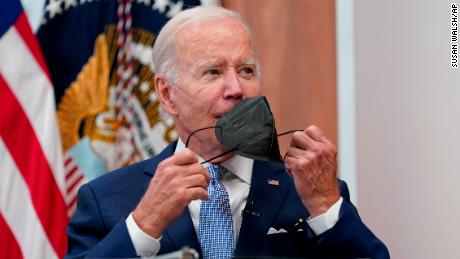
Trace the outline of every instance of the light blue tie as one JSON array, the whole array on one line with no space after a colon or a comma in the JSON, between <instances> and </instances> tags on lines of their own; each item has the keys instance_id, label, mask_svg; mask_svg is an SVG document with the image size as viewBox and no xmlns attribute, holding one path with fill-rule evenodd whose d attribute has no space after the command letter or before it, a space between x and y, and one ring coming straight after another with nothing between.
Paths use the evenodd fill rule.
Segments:
<instances>
[{"instance_id":1,"label":"light blue tie","mask_svg":"<svg viewBox=\"0 0 460 259\"><path fill-rule=\"evenodd\" d=\"M207 168L210 173L212 178L208 186L208 191L209 201L201 201L199 221L199 234L202 251L204 259L227 259L232 257L234 249L233 228L232 218L228 194L220 180L224 174L228 172L228 171L225 167L217 165L211 165Z\"/></svg>"}]
</instances>

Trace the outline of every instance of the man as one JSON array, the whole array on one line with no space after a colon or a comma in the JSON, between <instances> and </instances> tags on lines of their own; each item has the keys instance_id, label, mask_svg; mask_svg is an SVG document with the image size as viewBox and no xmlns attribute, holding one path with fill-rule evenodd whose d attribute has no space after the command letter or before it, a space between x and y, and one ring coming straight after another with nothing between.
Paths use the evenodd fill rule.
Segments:
<instances>
[{"instance_id":1,"label":"man","mask_svg":"<svg viewBox=\"0 0 460 259\"><path fill-rule=\"evenodd\" d=\"M211 161L216 166L205 167L199 163L227 151L217 139L213 130L203 131L195 134L186 149L184 142L195 130L215 125L217 120L245 98L258 96L260 91L259 65L254 53L252 37L248 27L236 13L217 7L196 7L180 13L167 23L156 40L153 52L156 90L163 108L174 118L180 139L170 145L160 154L148 160L117 170L81 187L79 193L77 210L69 225L69 257L122 257L149 256L176 251L185 246L195 248L203 258L228 258L232 256L335 257L353 258L358 257L389 258L387 249L362 222L350 201L346 184L336 179L336 148L316 126L310 126L305 131L294 133L283 164L251 159L229 153Z\"/></svg>"}]
</instances>

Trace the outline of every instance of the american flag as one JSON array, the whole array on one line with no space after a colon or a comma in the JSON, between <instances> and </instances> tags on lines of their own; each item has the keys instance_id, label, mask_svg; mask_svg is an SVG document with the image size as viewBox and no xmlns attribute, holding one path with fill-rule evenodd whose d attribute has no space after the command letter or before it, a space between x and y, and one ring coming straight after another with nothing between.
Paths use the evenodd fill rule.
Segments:
<instances>
[{"instance_id":1,"label":"american flag","mask_svg":"<svg viewBox=\"0 0 460 259\"><path fill-rule=\"evenodd\" d=\"M61 258L65 255L67 239L65 230L68 220L65 195L66 191L62 151L56 119L54 92L48 71L38 43L30 27L26 16L19 0L1 0L0 5L0 258Z\"/></svg>"},{"instance_id":2,"label":"american flag","mask_svg":"<svg viewBox=\"0 0 460 259\"><path fill-rule=\"evenodd\" d=\"M42 17L36 34L46 61L54 87L60 133L64 156L65 199L68 215L72 215L75 209L77 191L82 184L119 167L151 157L163 149L174 136L172 120L160 111L158 99L154 87L152 78L154 74L151 53L155 35L168 20L183 9L201 4L196 0L142 0L84 1L42 0L44 4Z\"/></svg>"},{"instance_id":3,"label":"american flag","mask_svg":"<svg viewBox=\"0 0 460 259\"><path fill-rule=\"evenodd\" d=\"M67 242L66 229L68 219L75 210L77 192L81 184L115 168L150 156L163 148L169 138L174 138L171 122L160 113L154 88L150 79L152 75L150 53L154 37L165 22L183 9L200 4L199 0L124 0L110 1L94 0L68 1L58 0L22 1L44 11L43 15L27 16L19 0L0 0L0 258L61 258L65 255ZM125 103L115 102L115 109L124 116L123 135L106 127L87 127L100 122L107 122L109 110L98 110L97 114L86 114L85 120L73 125L75 116L74 109L84 100L96 100L95 105L106 102L110 105L112 99L95 94L92 99L85 94L94 93L93 86L79 92L81 99L66 99L75 103L64 106L70 110L55 109L62 105L65 94L85 71L98 75L98 82L106 82L102 90L110 92L119 88L129 93ZM109 69L92 73L91 56L99 56L98 40L101 35L106 37L110 57L99 58ZM35 13L30 6L24 6L28 14ZM110 80L126 76L126 80ZM124 151L120 160L117 151ZM137 118L140 123L134 123L133 118ZM78 134L78 139L73 139L73 134ZM86 129L93 134L88 137ZM29 18L34 30L30 29ZM37 34L32 33L39 27ZM123 121L119 117L115 122Z\"/></svg>"}]
</instances>

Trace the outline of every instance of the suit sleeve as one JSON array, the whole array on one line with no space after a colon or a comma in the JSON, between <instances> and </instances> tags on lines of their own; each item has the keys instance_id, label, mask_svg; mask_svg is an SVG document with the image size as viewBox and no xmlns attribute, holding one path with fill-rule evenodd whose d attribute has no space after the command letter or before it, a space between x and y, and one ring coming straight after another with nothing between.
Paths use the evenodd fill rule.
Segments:
<instances>
[{"instance_id":1,"label":"suit sleeve","mask_svg":"<svg viewBox=\"0 0 460 259\"><path fill-rule=\"evenodd\" d=\"M337 251L337 255L344 256L347 258L365 258L386 259L390 258L389 253L386 247L365 225L362 221L356 209L350 201L350 197L346 183L342 181L339 182L342 197L344 199L340 209L339 219L334 227L322 234L316 237L316 246L318 254L329 253L332 251Z\"/></svg>"},{"instance_id":2,"label":"suit sleeve","mask_svg":"<svg viewBox=\"0 0 460 259\"><path fill-rule=\"evenodd\" d=\"M128 232L124 218L113 227L110 231L105 224L95 195L90 185L86 184L79 189L78 196L77 209L69 224L67 231L68 235L68 252L65 258L77 258L90 257L105 258L124 257L124 258L137 256Z\"/></svg>"}]
</instances>

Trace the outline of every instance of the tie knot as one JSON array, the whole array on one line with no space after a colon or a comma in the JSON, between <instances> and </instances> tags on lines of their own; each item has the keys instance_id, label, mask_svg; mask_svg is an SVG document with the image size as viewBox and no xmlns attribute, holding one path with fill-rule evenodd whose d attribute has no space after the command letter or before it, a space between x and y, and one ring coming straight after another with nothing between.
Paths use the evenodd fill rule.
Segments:
<instances>
[{"instance_id":1,"label":"tie knot","mask_svg":"<svg viewBox=\"0 0 460 259\"><path fill-rule=\"evenodd\" d=\"M219 180L228 172L228 169L220 165L209 165L208 168L207 168L211 175L211 177L216 179Z\"/></svg>"}]
</instances>

